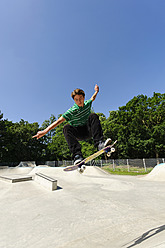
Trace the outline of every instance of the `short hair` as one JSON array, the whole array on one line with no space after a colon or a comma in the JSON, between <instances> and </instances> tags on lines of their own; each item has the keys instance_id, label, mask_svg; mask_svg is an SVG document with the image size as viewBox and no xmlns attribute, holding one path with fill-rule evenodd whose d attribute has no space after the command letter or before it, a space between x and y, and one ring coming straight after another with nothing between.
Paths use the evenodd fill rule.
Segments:
<instances>
[{"instance_id":1,"label":"short hair","mask_svg":"<svg viewBox=\"0 0 165 248\"><path fill-rule=\"evenodd\" d=\"M85 92L81 89L75 89L71 94L71 96L74 100L75 95L83 95L84 98L85 96Z\"/></svg>"}]
</instances>

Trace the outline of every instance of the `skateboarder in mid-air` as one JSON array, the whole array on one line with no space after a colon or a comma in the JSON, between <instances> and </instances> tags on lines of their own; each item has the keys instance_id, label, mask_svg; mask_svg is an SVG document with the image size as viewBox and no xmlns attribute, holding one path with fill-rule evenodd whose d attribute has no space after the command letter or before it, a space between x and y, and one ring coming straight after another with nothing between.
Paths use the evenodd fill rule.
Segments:
<instances>
[{"instance_id":1,"label":"skateboarder in mid-air","mask_svg":"<svg viewBox=\"0 0 165 248\"><path fill-rule=\"evenodd\" d=\"M85 95L84 91L80 89L76 89L72 92L71 96L75 102L73 106L66 111L61 117L50 125L44 130L37 133L37 134L32 137L36 137L38 139L45 135L45 134L59 125L65 121L69 123L64 126L63 131L65 138L67 142L74 161L74 166L83 160L83 158L79 141L88 139L93 138L95 147L100 150L106 146L112 141L109 137L106 141L104 141L102 128L100 122L98 115L94 113L91 113L91 109L92 103L96 98L99 91L99 87L96 83L95 88L95 92L89 100L85 100Z\"/></svg>"}]
</instances>

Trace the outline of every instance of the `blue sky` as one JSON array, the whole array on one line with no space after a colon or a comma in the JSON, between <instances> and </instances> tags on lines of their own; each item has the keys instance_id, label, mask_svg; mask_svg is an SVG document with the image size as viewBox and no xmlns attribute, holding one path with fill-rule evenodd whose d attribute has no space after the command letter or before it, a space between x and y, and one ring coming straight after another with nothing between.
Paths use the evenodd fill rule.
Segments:
<instances>
[{"instance_id":1,"label":"blue sky","mask_svg":"<svg viewBox=\"0 0 165 248\"><path fill-rule=\"evenodd\" d=\"M115 110L124 105L135 96L141 94L152 96L154 92L164 93L165 81L165 0L22 0L0 0L0 109L6 119L17 122L23 119L31 123L37 121L40 125L53 114L57 116L65 112L74 103L70 96L72 91L76 88L82 88L86 93L86 99L90 98L94 92L94 87L96 83L100 86L100 91L93 105L95 112L101 112L108 117L111 110Z\"/></svg>"}]
</instances>

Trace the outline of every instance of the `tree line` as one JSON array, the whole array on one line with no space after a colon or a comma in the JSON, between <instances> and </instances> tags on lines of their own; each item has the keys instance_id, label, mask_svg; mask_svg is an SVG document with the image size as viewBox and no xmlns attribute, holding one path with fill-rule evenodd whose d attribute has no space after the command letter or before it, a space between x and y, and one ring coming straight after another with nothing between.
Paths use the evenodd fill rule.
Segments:
<instances>
[{"instance_id":1,"label":"tree line","mask_svg":"<svg viewBox=\"0 0 165 248\"><path fill-rule=\"evenodd\" d=\"M135 158L152 158L165 157L165 94L158 93L154 93L152 97L148 97L142 94L134 97L125 106L119 107L119 109L115 111L109 111L109 115L108 119L103 113L97 113L99 116L103 130L104 136L106 138L110 137L113 141L118 140L116 147L116 152L112 155L114 159ZM56 120L56 118L53 114L47 121L46 119L40 127L37 122L33 123L30 123L21 119L20 122L14 123L3 118L3 114L0 110L0 162L16 162L33 160L34 161L71 160L71 155L63 134L63 126L67 123L63 123L52 130L39 140L32 139L32 136L37 133L38 130L42 130ZM81 141L83 157L87 157L96 151L92 139L87 141Z\"/></svg>"}]
</instances>

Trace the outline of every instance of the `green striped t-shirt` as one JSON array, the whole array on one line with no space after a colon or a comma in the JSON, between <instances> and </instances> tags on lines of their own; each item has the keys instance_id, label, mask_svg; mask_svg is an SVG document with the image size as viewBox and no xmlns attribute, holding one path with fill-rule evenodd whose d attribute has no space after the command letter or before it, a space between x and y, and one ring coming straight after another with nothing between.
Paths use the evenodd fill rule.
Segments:
<instances>
[{"instance_id":1,"label":"green striped t-shirt","mask_svg":"<svg viewBox=\"0 0 165 248\"><path fill-rule=\"evenodd\" d=\"M76 103L62 115L66 120L67 121L68 121L70 125L77 127L78 126L82 126L86 124L89 116L91 112L92 101L91 99L89 100L84 101L84 105L83 107L79 107Z\"/></svg>"}]
</instances>

